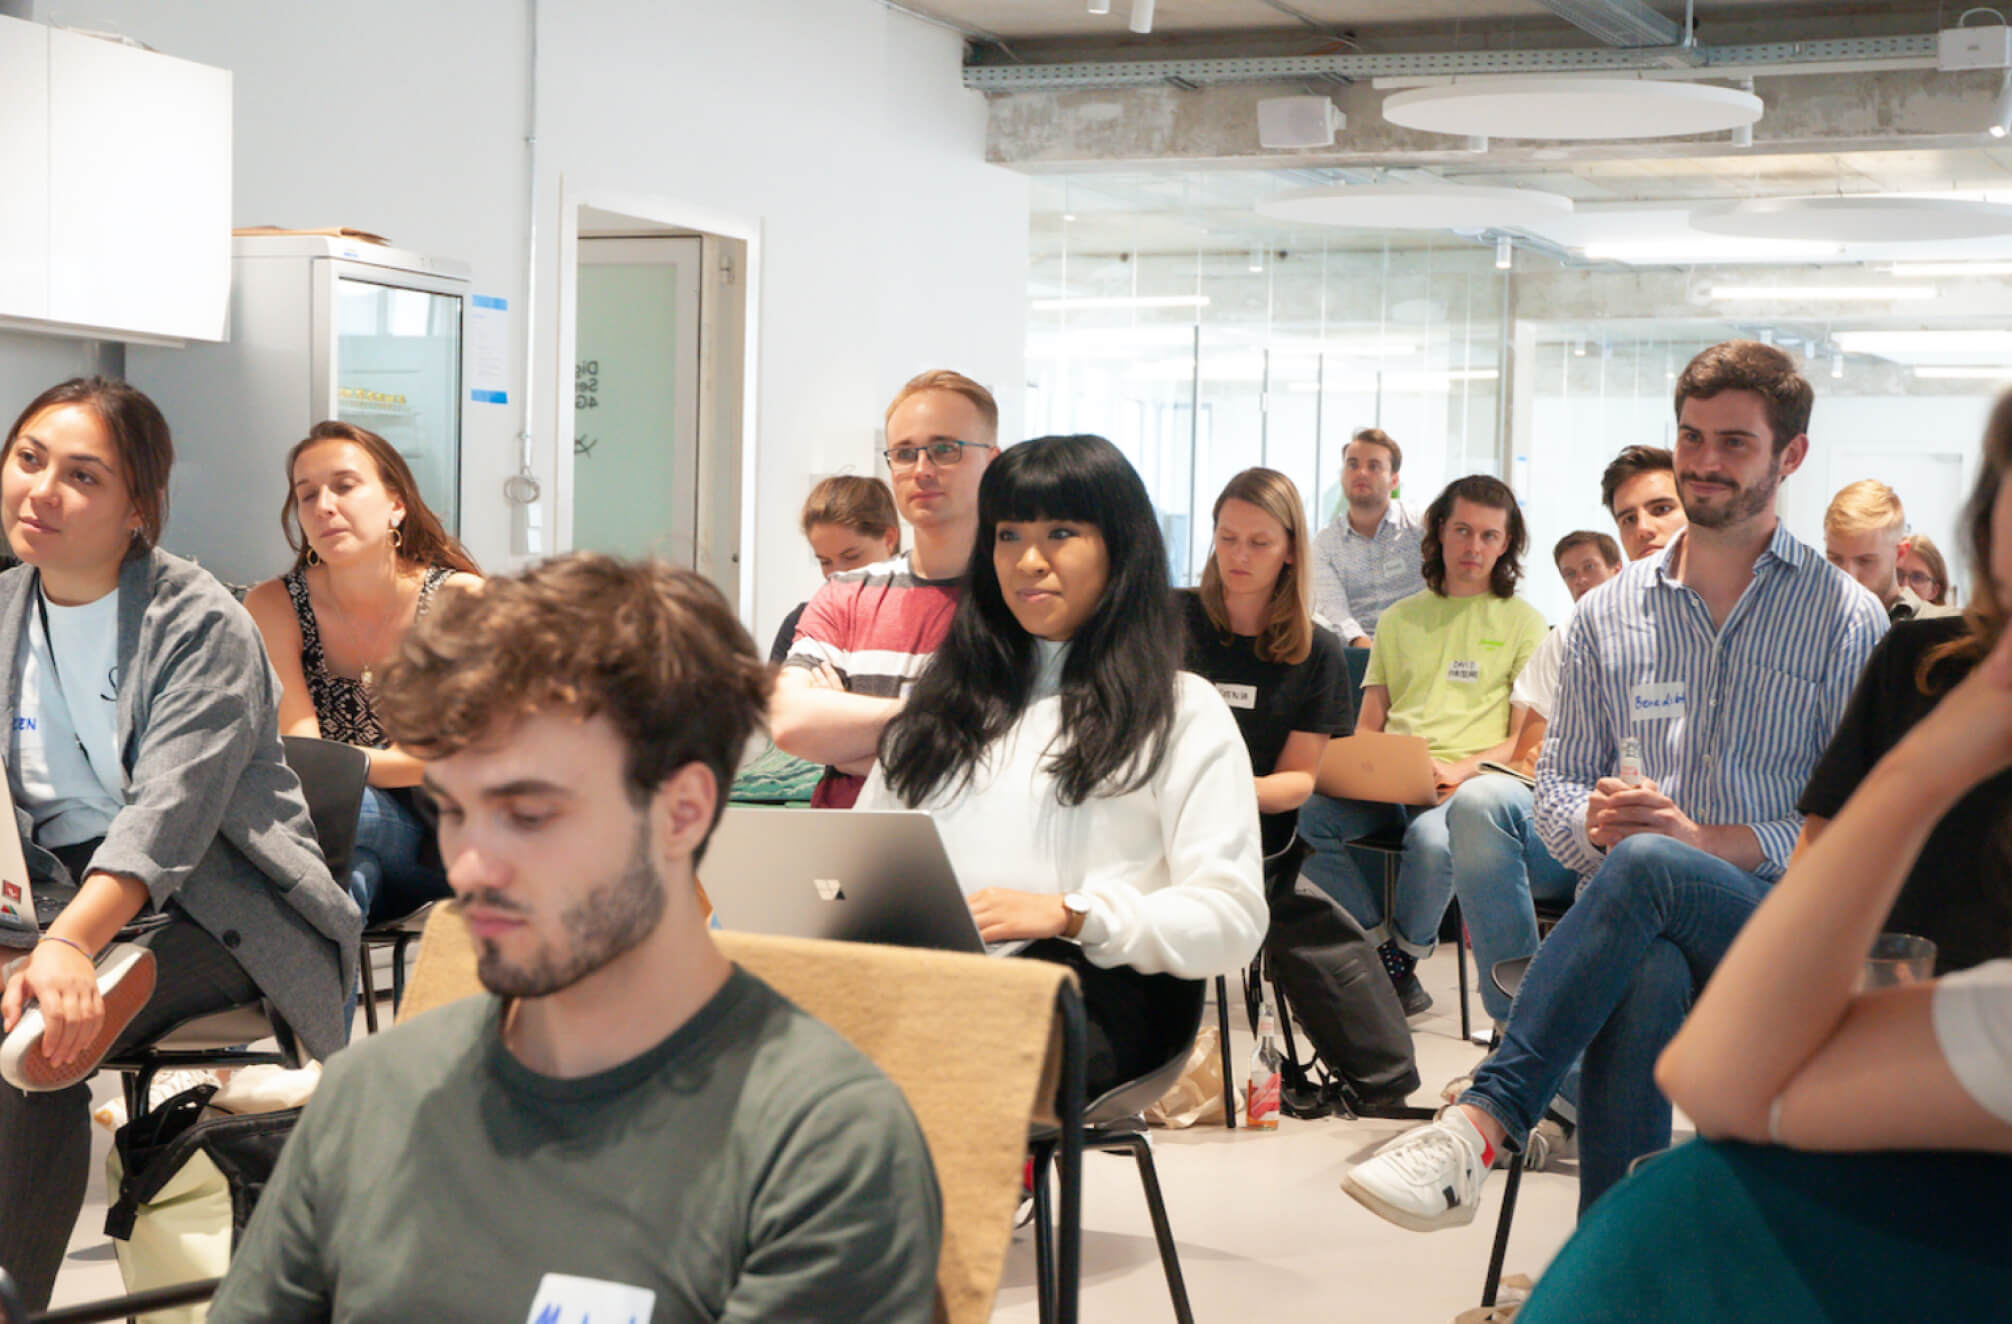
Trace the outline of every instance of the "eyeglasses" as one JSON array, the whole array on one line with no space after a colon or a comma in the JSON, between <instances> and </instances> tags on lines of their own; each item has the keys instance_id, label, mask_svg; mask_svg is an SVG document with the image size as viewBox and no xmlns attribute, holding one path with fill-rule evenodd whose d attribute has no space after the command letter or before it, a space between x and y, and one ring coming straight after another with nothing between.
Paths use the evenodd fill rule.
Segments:
<instances>
[{"instance_id":1,"label":"eyeglasses","mask_svg":"<svg viewBox=\"0 0 2012 1324\"><path fill-rule=\"evenodd\" d=\"M957 440L938 440L922 445L904 445L886 449L882 452L892 470L902 471L914 468L925 454L936 468L952 467L961 462L966 448L995 449L990 443L975 443Z\"/></svg>"},{"instance_id":2,"label":"eyeglasses","mask_svg":"<svg viewBox=\"0 0 2012 1324\"><path fill-rule=\"evenodd\" d=\"M1926 571L1910 571L1902 570L1898 576L1902 583L1915 590L1918 594L1929 595L1938 585L1933 575Z\"/></svg>"}]
</instances>

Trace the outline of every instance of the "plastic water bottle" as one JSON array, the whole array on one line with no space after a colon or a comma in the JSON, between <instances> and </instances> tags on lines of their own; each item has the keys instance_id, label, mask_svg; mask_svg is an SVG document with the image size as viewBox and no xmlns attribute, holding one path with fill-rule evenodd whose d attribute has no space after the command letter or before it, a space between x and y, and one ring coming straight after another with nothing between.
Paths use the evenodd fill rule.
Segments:
<instances>
[{"instance_id":1,"label":"plastic water bottle","mask_svg":"<svg viewBox=\"0 0 2012 1324\"><path fill-rule=\"evenodd\" d=\"M1272 1008L1268 1000L1262 1004L1258 1030L1258 1042L1253 1052L1246 1092L1246 1128L1255 1131L1273 1131L1277 1128L1280 1100L1282 1054L1276 1043L1276 1024Z\"/></svg>"},{"instance_id":2,"label":"plastic water bottle","mask_svg":"<svg viewBox=\"0 0 2012 1324\"><path fill-rule=\"evenodd\" d=\"M1639 786L1643 778L1642 753L1639 739L1635 737L1625 737L1620 742L1619 757L1616 776L1628 786Z\"/></svg>"}]
</instances>

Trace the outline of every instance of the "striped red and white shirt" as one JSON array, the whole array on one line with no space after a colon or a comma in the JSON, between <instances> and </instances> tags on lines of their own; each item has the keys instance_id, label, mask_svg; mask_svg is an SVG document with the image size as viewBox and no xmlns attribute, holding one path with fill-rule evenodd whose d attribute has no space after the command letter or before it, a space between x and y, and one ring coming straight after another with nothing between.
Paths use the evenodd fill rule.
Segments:
<instances>
[{"instance_id":1,"label":"striped red and white shirt","mask_svg":"<svg viewBox=\"0 0 2012 1324\"><path fill-rule=\"evenodd\" d=\"M914 575L909 553L828 579L806 605L784 666L809 669L826 662L843 678L849 692L879 698L898 698L904 696L947 634L960 594L960 578L929 580ZM828 767L811 800L814 807L850 808L865 779Z\"/></svg>"}]
</instances>

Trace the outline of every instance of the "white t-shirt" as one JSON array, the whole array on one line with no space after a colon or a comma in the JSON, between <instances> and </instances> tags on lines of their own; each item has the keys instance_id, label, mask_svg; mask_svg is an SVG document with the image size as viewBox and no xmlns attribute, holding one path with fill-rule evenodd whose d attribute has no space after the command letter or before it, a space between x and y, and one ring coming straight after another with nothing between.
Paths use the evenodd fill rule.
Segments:
<instances>
[{"instance_id":1,"label":"white t-shirt","mask_svg":"<svg viewBox=\"0 0 2012 1324\"><path fill-rule=\"evenodd\" d=\"M1525 707L1548 722L1554 709L1565 650L1566 626L1561 625L1550 630L1517 677L1511 691L1511 704Z\"/></svg>"},{"instance_id":2,"label":"white t-shirt","mask_svg":"<svg viewBox=\"0 0 2012 1324\"><path fill-rule=\"evenodd\" d=\"M48 634L34 602L22 638L22 689L11 735L9 764L18 801L32 816L36 840L46 847L70 845L103 836L123 804L124 777L116 736L118 592L114 591L91 603L70 608L46 602Z\"/></svg>"},{"instance_id":3,"label":"white t-shirt","mask_svg":"<svg viewBox=\"0 0 2012 1324\"><path fill-rule=\"evenodd\" d=\"M1982 1108L2012 1125L2012 959L1999 959L1943 978L1936 984L1931 1015L1940 1048L1960 1083Z\"/></svg>"},{"instance_id":4,"label":"white t-shirt","mask_svg":"<svg viewBox=\"0 0 2012 1324\"><path fill-rule=\"evenodd\" d=\"M1121 966L1197 980L1248 964L1262 940L1269 918L1262 892L1260 839L1255 787L1247 751L1232 715L1212 685L1191 673L1180 673L1177 713L1164 758L1155 776L1135 790L1069 807L1059 801L1046 765L1059 734L1061 699L1055 688L1062 646L1042 642L1043 673L1019 722L986 752L968 788L959 785L926 801L966 895L991 886L1056 895L1080 890L1091 903L1080 938L1085 957L1102 968ZM887 787L877 764L855 804L858 809L907 808Z\"/></svg>"}]
</instances>

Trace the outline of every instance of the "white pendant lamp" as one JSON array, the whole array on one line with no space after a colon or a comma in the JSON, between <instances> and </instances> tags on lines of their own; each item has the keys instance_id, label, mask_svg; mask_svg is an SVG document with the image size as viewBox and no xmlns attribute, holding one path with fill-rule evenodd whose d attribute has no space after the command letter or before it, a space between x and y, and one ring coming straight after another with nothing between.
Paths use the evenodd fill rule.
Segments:
<instances>
[{"instance_id":1,"label":"white pendant lamp","mask_svg":"<svg viewBox=\"0 0 2012 1324\"><path fill-rule=\"evenodd\" d=\"M1393 93L1382 106L1387 121L1414 129L1454 135L1487 135L1499 139L1620 140L1722 133L1760 120L1764 104L1751 92L1694 82L1588 77L1505 77L1468 79Z\"/></svg>"}]
</instances>

